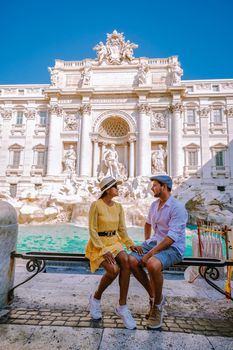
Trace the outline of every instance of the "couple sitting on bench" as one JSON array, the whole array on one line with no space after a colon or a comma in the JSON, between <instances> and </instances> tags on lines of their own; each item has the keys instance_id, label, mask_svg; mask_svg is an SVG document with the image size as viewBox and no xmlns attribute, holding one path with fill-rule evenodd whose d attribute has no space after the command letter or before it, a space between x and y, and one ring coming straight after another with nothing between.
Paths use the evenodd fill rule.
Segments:
<instances>
[{"instance_id":1,"label":"couple sitting on bench","mask_svg":"<svg viewBox=\"0 0 233 350\"><path fill-rule=\"evenodd\" d=\"M140 246L136 246L127 234L123 210L122 205L112 200L118 195L118 189L117 187L120 182L110 176L102 180L100 184L101 194L100 198L96 201L92 203L89 214L89 228L90 238L86 250L86 256L90 261L91 272L95 272L100 266L105 269L105 273L102 277L97 289L90 297L90 313L93 319L101 319L102 315L101 308L101 298L104 291L114 280L119 274L119 281L120 291L119 304L115 310L116 314L121 318L126 328L131 329L136 329L136 323L131 314L127 306L127 298L130 274L131 271L137 279L147 291L149 296L149 311L147 315L147 327L153 329L160 328L163 320L163 305L165 301L162 291L163 285L163 270L182 261L182 257L185 250L185 230L188 216L185 207L171 195L172 183L172 179L166 175L160 175L149 178L152 182L152 189L154 196L157 200L152 203L149 212L144 229L145 240ZM122 243L132 252L128 255L124 250ZM144 267L148 270L149 278L144 269ZM154 233L151 236L151 227Z\"/></svg>"},{"instance_id":2,"label":"couple sitting on bench","mask_svg":"<svg viewBox=\"0 0 233 350\"><path fill-rule=\"evenodd\" d=\"M152 203L145 225L145 242L140 246L136 246L128 236L126 231L123 208L120 204L112 200L118 193L117 186L120 182L111 177L104 178L100 183L101 197L91 205L89 216L89 224L90 238L86 251L86 257L82 254L72 253L36 252L18 253L13 251L11 255L12 263L16 257L28 260L26 267L29 272L34 273L8 291L9 303L13 301L14 290L31 279L39 273L45 270L47 261L80 262L89 259L92 273L101 266L105 269L105 273L101 279L98 289L90 296L90 312L93 319L98 319L102 317L100 300L104 291L119 274L120 295L119 304L116 309L117 315L122 318L124 325L130 329L134 329L136 324L127 306L127 296L131 271L148 292L149 298L149 311L147 315L147 326L152 329L159 328L162 323L164 297L162 292L163 284L163 269L175 265L199 267L199 273L209 285L233 301L231 294L231 280L233 261L233 230L229 231L227 227L221 228L210 223L198 223L198 241L199 247L197 256L191 257L182 257L185 247L185 230L187 218L187 213L183 205L171 196L172 180L168 175L151 176L152 190L157 200ZM202 254L204 245L204 239L205 234L213 236L219 235L221 241L225 240L225 258ZM224 290L218 284L213 282L219 275L218 267L227 267L227 282ZM128 255L124 250L122 243L132 252ZM144 271L144 267L148 269L149 279ZM151 236L151 227L154 231Z\"/></svg>"}]
</instances>

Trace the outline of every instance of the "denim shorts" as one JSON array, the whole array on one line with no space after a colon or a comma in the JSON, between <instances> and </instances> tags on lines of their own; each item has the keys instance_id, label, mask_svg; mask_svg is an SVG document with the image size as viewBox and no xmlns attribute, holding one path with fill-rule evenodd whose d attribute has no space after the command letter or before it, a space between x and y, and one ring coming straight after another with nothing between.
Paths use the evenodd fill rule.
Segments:
<instances>
[{"instance_id":1,"label":"denim shorts","mask_svg":"<svg viewBox=\"0 0 233 350\"><path fill-rule=\"evenodd\" d=\"M175 247L171 246L169 248L153 255L161 262L163 270L174 265L175 264L179 263L182 259L182 255L180 253ZM136 252L131 252L130 255L131 256L135 257L138 261L140 261L144 255L157 245L157 241L150 241L148 244L145 240L141 245L143 249L143 255L140 255Z\"/></svg>"}]
</instances>

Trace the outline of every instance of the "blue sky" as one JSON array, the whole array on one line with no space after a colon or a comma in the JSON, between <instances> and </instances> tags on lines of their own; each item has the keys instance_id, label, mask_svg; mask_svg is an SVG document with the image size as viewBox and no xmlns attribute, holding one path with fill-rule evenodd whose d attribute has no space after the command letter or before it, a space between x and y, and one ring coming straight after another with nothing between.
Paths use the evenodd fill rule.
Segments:
<instances>
[{"instance_id":1,"label":"blue sky","mask_svg":"<svg viewBox=\"0 0 233 350\"><path fill-rule=\"evenodd\" d=\"M233 78L233 0L201 0L191 1L187 0L173 1L169 0L127 1L112 1L108 0L92 1L69 0L65 1L43 0L36 1L32 0L8 1L1 0L1 13L0 30L1 36L0 47L1 51L0 60L0 84L50 83L47 66L53 66L55 59L74 60L80 60L86 58L96 58L96 53L91 49L100 41L106 42L106 33L111 33L114 29L124 33L126 39L138 44L139 48L134 51L135 57L167 57L173 55L178 55L185 73L182 79L210 79Z\"/></svg>"}]
</instances>

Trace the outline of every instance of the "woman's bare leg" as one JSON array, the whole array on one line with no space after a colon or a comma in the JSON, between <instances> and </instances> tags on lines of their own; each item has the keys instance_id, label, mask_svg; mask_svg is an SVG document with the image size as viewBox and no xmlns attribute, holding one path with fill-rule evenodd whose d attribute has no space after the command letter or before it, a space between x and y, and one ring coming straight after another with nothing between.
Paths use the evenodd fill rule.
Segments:
<instances>
[{"instance_id":1,"label":"woman's bare leg","mask_svg":"<svg viewBox=\"0 0 233 350\"><path fill-rule=\"evenodd\" d=\"M131 270L136 279L139 281L146 290L148 293L150 298L153 298L154 296L154 291L153 291L151 283L145 271L142 267L138 266L138 262L136 258L132 256L129 256L129 261Z\"/></svg>"},{"instance_id":2,"label":"woman's bare leg","mask_svg":"<svg viewBox=\"0 0 233 350\"><path fill-rule=\"evenodd\" d=\"M106 271L104 275L103 275L99 284L98 288L94 294L94 298L100 300L103 293L106 289L115 279L119 273L119 266L116 264L111 264L106 261L103 261L101 265L105 270Z\"/></svg>"},{"instance_id":3,"label":"woman's bare leg","mask_svg":"<svg viewBox=\"0 0 233 350\"><path fill-rule=\"evenodd\" d=\"M129 285L130 273L130 267L129 262L128 255L125 251L121 251L115 258L120 268L119 280L120 292L119 305L125 305L127 302L127 297Z\"/></svg>"}]
</instances>

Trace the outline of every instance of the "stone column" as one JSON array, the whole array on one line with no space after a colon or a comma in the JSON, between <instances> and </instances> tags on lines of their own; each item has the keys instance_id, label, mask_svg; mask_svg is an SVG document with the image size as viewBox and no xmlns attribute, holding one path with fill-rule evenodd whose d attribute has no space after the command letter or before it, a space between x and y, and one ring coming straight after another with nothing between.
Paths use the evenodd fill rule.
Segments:
<instances>
[{"instance_id":1,"label":"stone column","mask_svg":"<svg viewBox=\"0 0 233 350\"><path fill-rule=\"evenodd\" d=\"M79 141L78 143L77 141L75 150L76 154L76 171L75 169L76 174L79 174Z\"/></svg>"},{"instance_id":2,"label":"stone column","mask_svg":"<svg viewBox=\"0 0 233 350\"><path fill-rule=\"evenodd\" d=\"M172 113L171 124L171 174L172 177L177 177L183 175L183 160L182 139L182 126L181 121L183 109L183 106L179 103L175 103L177 104L172 105L170 109Z\"/></svg>"},{"instance_id":3,"label":"stone column","mask_svg":"<svg viewBox=\"0 0 233 350\"><path fill-rule=\"evenodd\" d=\"M90 135L91 129L91 119L90 121L91 105L88 103L86 103L81 106L80 111L82 116L81 123L80 145L80 176L91 176L91 164L92 166L90 159L92 159L92 147Z\"/></svg>"},{"instance_id":4,"label":"stone column","mask_svg":"<svg viewBox=\"0 0 233 350\"><path fill-rule=\"evenodd\" d=\"M0 176L5 176L7 167L9 164L9 149L8 151L9 143L10 139L9 138L11 126L12 112L13 111L9 109L7 110L3 110L0 112L2 116L3 120L2 129L2 138L0 156L0 165L1 163L0 170ZM15 142L11 139L12 144Z\"/></svg>"},{"instance_id":5,"label":"stone column","mask_svg":"<svg viewBox=\"0 0 233 350\"><path fill-rule=\"evenodd\" d=\"M128 146L127 141L124 145L124 164L128 169Z\"/></svg>"},{"instance_id":6,"label":"stone column","mask_svg":"<svg viewBox=\"0 0 233 350\"><path fill-rule=\"evenodd\" d=\"M134 169L135 171L135 153L134 149L135 145L135 138L130 138L129 141L130 145L130 149L129 153L130 151L129 164L129 177L131 178L135 176Z\"/></svg>"},{"instance_id":7,"label":"stone column","mask_svg":"<svg viewBox=\"0 0 233 350\"><path fill-rule=\"evenodd\" d=\"M151 174L151 142L149 137L150 127L150 108L148 104L146 103L140 103L138 106L139 113L138 118L138 126L137 149L137 155L136 159L137 161L136 165L137 171L136 170L137 176L150 176Z\"/></svg>"},{"instance_id":8,"label":"stone column","mask_svg":"<svg viewBox=\"0 0 233 350\"><path fill-rule=\"evenodd\" d=\"M35 126L35 122L36 110L32 109L25 112L25 116L27 120L26 123L26 136L24 154L24 161L22 162L24 166L23 175L27 176L31 176L30 175L31 168L34 163L33 162L33 137Z\"/></svg>"},{"instance_id":9,"label":"stone column","mask_svg":"<svg viewBox=\"0 0 233 350\"><path fill-rule=\"evenodd\" d=\"M201 166L202 178L210 178L211 176L210 152L209 139L209 115L210 109L205 107L206 108L201 108L198 113L199 113L200 119L200 138L201 158Z\"/></svg>"},{"instance_id":10,"label":"stone column","mask_svg":"<svg viewBox=\"0 0 233 350\"><path fill-rule=\"evenodd\" d=\"M233 107L230 107L226 109L225 112L227 119L227 126L229 151L229 160L228 158L230 169L230 176L232 179L233 175Z\"/></svg>"},{"instance_id":11,"label":"stone column","mask_svg":"<svg viewBox=\"0 0 233 350\"><path fill-rule=\"evenodd\" d=\"M58 176L61 174L62 166L62 145L61 138L60 134L62 130L62 122L63 110L57 105L53 105L51 108L50 114L49 133L48 151L47 164L47 175L50 176Z\"/></svg>"},{"instance_id":12,"label":"stone column","mask_svg":"<svg viewBox=\"0 0 233 350\"><path fill-rule=\"evenodd\" d=\"M8 304L11 300L8 299L8 293L11 288L13 288L14 281L15 259L11 257L11 253L16 250L16 246L18 230L17 219L17 215L15 210L12 205L4 201L0 201L0 308L2 308Z\"/></svg>"},{"instance_id":13,"label":"stone column","mask_svg":"<svg viewBox=\"0 0 233 350\"><path fill-rule=\"evenodd\" d=\"M93 138L92 140L93 144L93 177L97 177L98 173L97 169L99 164L100 159L99 154L98 140L97 138Z\"/></svg>"}]
</instances>

